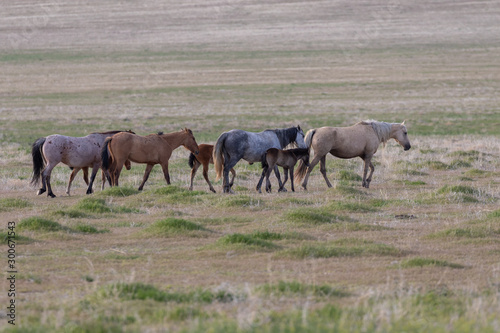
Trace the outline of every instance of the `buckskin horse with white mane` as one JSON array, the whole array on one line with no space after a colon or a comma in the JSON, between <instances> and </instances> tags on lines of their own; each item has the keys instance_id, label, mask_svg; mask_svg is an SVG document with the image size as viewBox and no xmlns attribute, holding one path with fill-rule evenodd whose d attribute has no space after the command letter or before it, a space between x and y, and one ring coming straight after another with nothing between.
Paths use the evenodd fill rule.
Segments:
<instances>
[{"instance_id":1,"label":"buckskin horse with white mane","mask_svg":"<svg viewBox=\"0 0 500 333\"><path fill-rule=\"evenodd\" d=\"M31 181L31 185L37 185L41 178L42 186L37 192L38 196L47 191L47 195L53 198L55 197L51 187L50 180L52 170L58 163L63 163L74 169L71 176L66 193L69 195L71 183L77 172L82 168L92 167L92 173L86 194L89 194L93 192L92 188L95 177L98 170L101 166L101 160L100 153L106 139L107 138L123 131L108 131L110 132L94 133L90 134L84 137L73 137L55 134L40 138L35 141L32 146L33 173Z\"/></svg>"},{"instance_id":2,"label":"buckskin horse with white mane","mask_svg":"<svg viewBox=\"0 0 500 333\"><path fill-rule=\"evenodd\" d=\"M344 159L349 159L359 157L364 161L364 168L362 186L368 189L375 169L371 161L378 148L381 143L385 144L389 139L393 139L401 145L405 151L409 150L411 146L407 133L405 122L401 123L393 123L381 122L373 120L359 122L352 126L348 127L323 127L309 130L306 134L305 140L307 147L314 149L314 156L308 167L302 162L300 164L295 173L295 178L298 182L304 179L302 186L307 191L307 184L309 175L318 162L321 162L320 167L320 171L324 178L328 187L332 187L326 173L326 155L329 153L336 157ZM370 169L370 173L367 178L368 169Z\"/></svg>"},{"instance_id":3,"label":"buckskin horse with white mane","mask_svg":"<svg viewBox=\"0 0 500 333\"><path fill-rule=\"evenodd\" d=\"M243 159L250 163L260 162L263 154L270 148L274 148L283 149L291 144L302 148L306 148L304 141L304 134L300 126L281 129L270 129L257 133L249 132L237 129L222 133L219 137L214 148L213 157L216 174L216 180L220 179L223 175L223 193L232 193L231 186L228 175L230 170L237 164L239 160ZM277 165L274 170L279 182L280 188L282 185Z\"/></svg>"},{"instance_id":4,"label":"buckskin horse with white mane","mask_svg":"<svg viewBox=\"0 0 500 333\"><path fill-rule=\"evenodd\" d=\"M147 164L143 178L143 180L138 189L140 191L142 190L154 165L160 164L162 168L166 182L170 186L170 177L168 169L168 162L174 150L182 145L196 155L199 153L199 148L191 130L186 128L178 132L169 133L165 134L161 132L144 136L127 133L120 133L106 140L103 148L101 152L102 164L103 169L109 171L111 176L111 186L118 186L119 177L124 164L128 160L137 163Z\"/></svg>"}]
</instances>

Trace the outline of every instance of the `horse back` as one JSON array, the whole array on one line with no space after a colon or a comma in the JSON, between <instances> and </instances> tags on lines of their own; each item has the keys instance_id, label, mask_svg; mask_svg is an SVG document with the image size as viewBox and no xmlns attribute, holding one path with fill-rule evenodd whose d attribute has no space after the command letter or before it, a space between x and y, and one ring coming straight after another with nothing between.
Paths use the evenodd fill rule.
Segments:
<instances>
[{"instance_id":1,"label":"horse back","mask_svg":"<svg viewBox=\"0 0 500 333\"><path fill-rule=\"evenodd\" d=\"M367 126L357 124L349 127L324 127L317 129L312 141L312 146L316 152L321 152L325 154L329 152L333 155L340 158L351 158L375 153L379 145L379 141L377 136L371 128Z\"/></svg>"}]
</instances>

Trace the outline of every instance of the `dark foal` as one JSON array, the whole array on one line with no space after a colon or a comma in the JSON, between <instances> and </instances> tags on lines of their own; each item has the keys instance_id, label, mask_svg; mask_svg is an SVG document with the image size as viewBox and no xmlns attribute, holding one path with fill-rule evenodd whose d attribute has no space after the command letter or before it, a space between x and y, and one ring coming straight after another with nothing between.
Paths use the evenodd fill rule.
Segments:
<instances>
[{"instance_id":1,"label":"dark foal","mask_svg":"<svg viewBox=\"0 0 500 333\"><path fill-rule=\"evenodd\" d=\"M288 174L290 174L291 186L293 193L294 191L294 180L293 178L294 168L298 160L302 160L304 164L309 165L309 149L305 148L299 148L286 150L282 150L270 147L262 157L262 165L263 171L260 179L257 185L256 190L261 194L261 187L264 177L266 177L266 190L269 194L271 191L271 186L269 178L272 171L276 165L282 167L284 171L284 180L278 191L283 192L287 191L284 186L288 179Z\"/></svg>"},{"instance_id":2,"label":"dark foal","mask_svg":"<svg viewBox=\"0 0 500 333\"><path fill-rule=\"evenodd\" d=\"M189 190L193 190L193 180L200 165L203 165L203 175L205 179L209 186L210 191L216 193L208 177L209 164L213 164L213 145L205 144L199 144L199 155L190 154L188 162L190 167L192 168L191 173L191 177ZM236 173L233 167L230 171L232 174L232 178L230 184L232 187Z\"/></svg>"}]
</instances>

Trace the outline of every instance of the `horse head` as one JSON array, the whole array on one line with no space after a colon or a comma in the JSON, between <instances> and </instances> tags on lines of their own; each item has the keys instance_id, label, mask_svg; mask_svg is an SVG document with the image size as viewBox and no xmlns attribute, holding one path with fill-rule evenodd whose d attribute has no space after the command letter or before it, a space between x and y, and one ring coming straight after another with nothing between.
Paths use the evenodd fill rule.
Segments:
<instances>
[{"instance_id":1,"label":"horse head","mask_svg":"<svg viewBox=\"0 0 500 333\"><path fill-rule=\"evenodd\" d=\"M304 133L300 126L298 125L296 128L297 132L295 140L295 142L299 148L307 148L307 147L304 140Z\"/></svg>"},{"instance_id":2,"label":"horse head","mask_svg":"<svg viewBox=\"0 0 500 333\"><path fill-rule=\"evenodd\" d=\"M407 129L405 125L405 121L404 121L400 124L393 124L392 132L393 132L391 136L393 138L403 147L405 151L409 150L411 147L410 141L408 137Z\"/></svg>"},{"instance_id":3,"label":"horse head","mask_svg":"<svg viewBox=\"0 0 500 333\"><path fill-rule=\"evenodd\" d=\"M183 129L183 130L186 135L186 137L183 143L183 146L189 150L195 155L198 155L199 153L199 148L192 131L190 129L186 128Z\"/></svg>"}]
</instances>

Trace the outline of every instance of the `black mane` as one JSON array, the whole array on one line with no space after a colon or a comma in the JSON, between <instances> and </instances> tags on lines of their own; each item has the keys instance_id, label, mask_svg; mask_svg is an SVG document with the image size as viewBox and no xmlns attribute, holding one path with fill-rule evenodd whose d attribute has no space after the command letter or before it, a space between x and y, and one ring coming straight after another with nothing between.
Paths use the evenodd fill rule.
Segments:
<instances>
[{"instance_id":1,"label":"black mane","mask_svg":"<svg viewBox=\"0 0 500 333\"><path fill-rule=\"evenodd\" d=\"M287 146L291 143L296 141L297 136L298 132L298 128L296 127L290 127L292 128L280 129L275 129L270 131L276 132L275 133L280 143L281 149L285 148Z\"/></svg>"}]
</instances>

